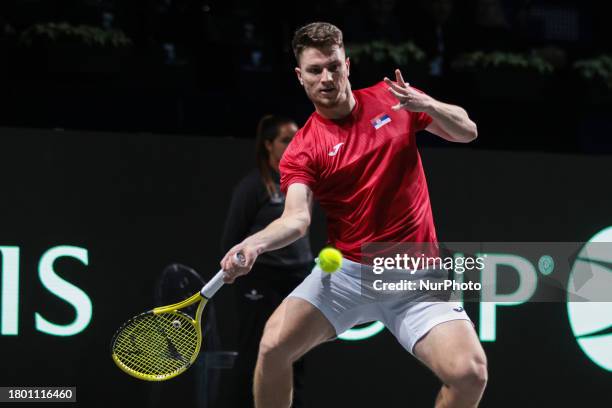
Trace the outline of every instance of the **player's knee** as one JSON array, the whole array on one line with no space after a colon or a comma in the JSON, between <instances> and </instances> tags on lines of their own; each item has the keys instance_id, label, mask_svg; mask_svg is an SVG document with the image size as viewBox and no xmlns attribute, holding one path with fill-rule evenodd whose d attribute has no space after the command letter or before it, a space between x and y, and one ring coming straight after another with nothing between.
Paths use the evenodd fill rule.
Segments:
<instances>
[{"instance_id":1,"label":"player's knee","mask_svg":"<svg viewBox=\"0 0 612 408\"><path fill-rule=\"evenodd\" d=\"M488 374L486 361L482 358L473 357L469 358L464 358L458 361L454 364L454 368L450 377L451 379L451 386L466 392L478 393L479 395L484 389L488 379Z\"/></svg>"},{"instance_id":2,"label":"player's knee","mask_svg":"<svg viewBox=\"0 0 612 408\"><path fill-rule=\"evenodd\" d=\"M264 362L290 363L291 362L291 351L287 344L287 342L282 340L280 333L273 329L266 329L260 341L258 358Z\"/></svg>"}]
</instances>

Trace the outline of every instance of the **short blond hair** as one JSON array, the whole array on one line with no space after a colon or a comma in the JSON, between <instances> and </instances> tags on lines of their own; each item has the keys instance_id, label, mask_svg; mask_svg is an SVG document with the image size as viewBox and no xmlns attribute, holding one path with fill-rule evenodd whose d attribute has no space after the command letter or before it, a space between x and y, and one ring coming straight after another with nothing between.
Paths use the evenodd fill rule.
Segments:
<instances>
[{"instance_id":1,"label":"short blond hair","mask_svg":"<svg viewBox=\"0 0 612 408\"><path fill-rule=\"evenodd\" d=\"M341 30L333 24L324 22L313 22L296 30L292 42L292 48L297 62L299 63L299 59L303 50L309 47L320 48L318 49L336 45L341 48L344 48L343 39L343 35Z\"/></svg>"}]
</instances>

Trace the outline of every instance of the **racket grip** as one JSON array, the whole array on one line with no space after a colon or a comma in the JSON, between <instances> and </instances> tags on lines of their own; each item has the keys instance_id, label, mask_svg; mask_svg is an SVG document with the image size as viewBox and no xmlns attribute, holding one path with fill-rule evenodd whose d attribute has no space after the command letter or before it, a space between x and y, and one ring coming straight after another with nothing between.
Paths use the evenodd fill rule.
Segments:
<instances>
[{"instance_id":1,"label":"racket grip","mask_svg":"<svg viewBox=\"0 0 612 408\"><path fill-rule=\"evenodd\" d=\"M221 270L216 273L214 277L202 288L200 294L207 299L210 299L224 284L223 278L224 276L224 272L225 271ZM234 260L239 263L244 264L245 262L245 256L240 252L234 255Z\"/></svg>"},{"instance_id":2,"label":"racket grip","mask_svg":"<svg viewBox=\"0 0 612 408\"><path fill-rule=\"evenodd\" d=\"M207 299L210 299L224 284L223 280L224 274L223 270L218 271L212 279L203 287L201 291L201 295Z\"/></svg>"}]
</instances>

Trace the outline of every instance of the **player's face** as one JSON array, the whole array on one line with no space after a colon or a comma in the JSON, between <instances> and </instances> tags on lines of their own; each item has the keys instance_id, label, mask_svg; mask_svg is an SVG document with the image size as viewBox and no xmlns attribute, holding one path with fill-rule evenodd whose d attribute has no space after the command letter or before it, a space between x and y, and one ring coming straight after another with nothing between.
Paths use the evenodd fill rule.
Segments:
<instances>
[{"instance_id":1,"label":"player's face","mask_svg":"<svg viewBox=\"0 0 612 408\"><path fill-rule=\"evenodd\" d=\"M304 49L300 57L299 65L296 69L296 73L305 90L308 97L315 105L327 108L332 108L346 101L348 97L348 92L349 60L345 56L345 50L334 45L322 49L311 47Z\"/></svg>"},{"instance_id":2,"label":"player's face","mask_svg":"<svg viewBox=\"0 0 612 408\"><path fill-rule=\"evenodd\" d=\"M298 129L297 125L294 123L287 123L279 126L279 131L277 136L274 140L270 142L266 142L266 147L269 153L270 159L275 162L279 162L282 156L288 145L294 136Z\"/></svg>"}]
</instances>

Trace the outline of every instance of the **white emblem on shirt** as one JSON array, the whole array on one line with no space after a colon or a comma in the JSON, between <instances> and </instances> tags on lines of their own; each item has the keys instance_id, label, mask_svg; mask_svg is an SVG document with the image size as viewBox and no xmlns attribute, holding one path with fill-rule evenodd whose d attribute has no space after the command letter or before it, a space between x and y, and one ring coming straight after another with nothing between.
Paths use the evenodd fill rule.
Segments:
<instances>
[{"instance_id":1,"label":"white emblem on shirt","mask_svg":"<svg viewBox=\"0 0 612 408\"><path fill-rule=\"evenodd\" d=\"M273 204L282 204L284 200L284 198L280 193L276 192L270 197L270 203Z\"/></svg>"},{"instance_id":2,"label":"white emblem on shirt","mask_svg":"<svg viewBox=\"0 0 612 408\"><path fill-rule=\"evenodd\" d=\"M339 148L345 143L341 142L343 143L336 144L333 148L328 154L330 156L334 156L338 154Z\"/></svg>"},{"instance_id":3,"label":"white emblem on shirt","mask_svg":"<svg viewBox=\"0 0 612 408\"><path fill-rule=\"evenodd\" d=\"M264 296L259 293L258 292L256 289L252 289L249 293L243 295L250 300L255 301L262 299Z\"/></svg>"}]
</instances>

